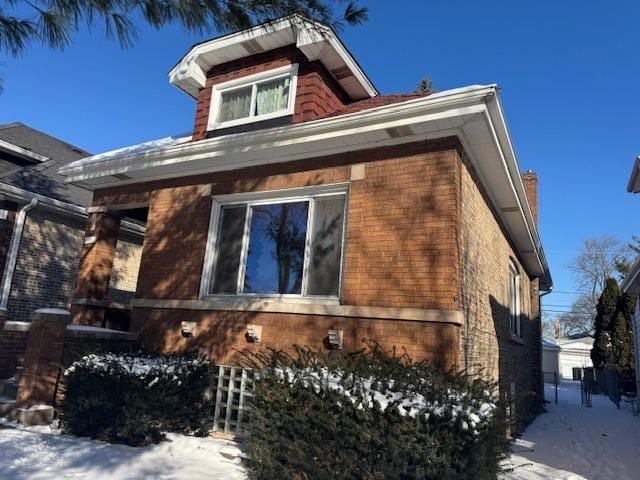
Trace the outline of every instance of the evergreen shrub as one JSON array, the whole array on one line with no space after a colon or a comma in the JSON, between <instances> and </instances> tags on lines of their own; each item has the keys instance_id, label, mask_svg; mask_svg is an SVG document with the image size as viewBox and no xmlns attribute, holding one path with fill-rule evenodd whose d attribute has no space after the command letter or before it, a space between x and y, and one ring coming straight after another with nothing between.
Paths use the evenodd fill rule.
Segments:
<instances>
[{"instance_id":1,"label":"evergreen shrub","mask_svg":"<svg viewBox=\"0 0 640 480\"><path fill-rule=\"evenodd\" d=\"M208 431L208 418L211 407L207 392L211 377L211 367L208 361L195 358L150 356L131 354L107 354L89 355L72 364L65 372L65 400L61 409L60 420L62 431L75 435L93 438L112 443L121 443L133 446L141 446L159 442L167 431L196 435L205 435Z\"/></svg>"},{"instance_id":2,"label":"evergreen shrub","mask_svg":"<svg viewBox=\"0 0 640 480\"><path fill-rule=\"evenodd\" d=\"M259 370L254 389L252 421L246 445L252 478L262 480L430 479L495 479L506 447L504 408L492 394L496 385L465 374L443 373L426 362L412 362L409 356L386 352L376 345L369 345L367 349L338 358L297 346L295 356L273 351L266 353L245 353L245 366Z\"/></svg>"}]
</instances>

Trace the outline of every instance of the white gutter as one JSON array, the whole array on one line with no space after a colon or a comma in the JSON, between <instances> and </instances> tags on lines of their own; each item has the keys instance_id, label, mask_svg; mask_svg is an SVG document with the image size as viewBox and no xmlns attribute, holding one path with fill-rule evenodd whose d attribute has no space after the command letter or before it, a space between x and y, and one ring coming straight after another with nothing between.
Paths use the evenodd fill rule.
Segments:
<instances>
[{"instance_id":1,"label":"white gutter","mask_svg":"<svg viewBox=\"0 0 640 480\"><path fill-rule=\"evenodd\" d=\"M61 214L68 217L72 217L81 220L86 220L87 216L87 212L85 207L72 203L66 202L25 190L0 181L0 194L1 194L20 203L33 199L37 200L41 207ZM121 227L129 233L145 235L145 227L133 222L122 220Z\"/></svg>"},{"instance_id":2,"label":"white gutter","mask_svg":"<svg viewBox=\"0 0 640 480\"><path fill-rule=\"evenodd\" d=\"M43 162L49 160L49 157L44 156L26 149L20 147L5 141L0 140L0 148L14 155L31 160L35 160L39 162Z\"/></svg>"},{"instance_id":3,"label":"white gutter","mask_svg":"<svg viewBox=\"0 0 640 480\"><path fill-rule=\"evenodd\" d=\"M38 198L33 198L29 203L23 206L18 210L14 224L14 228L9 251L6 261L5 266L0 294L0 310L6 310L9 298L21 241L25 223L28 211L34 208L39 202Z\"/></svg>"}]
</instances>

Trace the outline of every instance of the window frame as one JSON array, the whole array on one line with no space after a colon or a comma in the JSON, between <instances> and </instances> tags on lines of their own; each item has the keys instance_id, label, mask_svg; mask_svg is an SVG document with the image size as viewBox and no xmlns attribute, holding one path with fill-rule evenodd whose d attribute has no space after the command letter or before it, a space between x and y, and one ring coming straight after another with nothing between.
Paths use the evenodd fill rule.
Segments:
<instances>
[{"instance_id":1,"label":"window frame","mask_svg":"<svg viewBox=\"0 0 640 480\"><path fill-rule=\"evenodd\" d=\"M341 183L298 188L213 196L199 298L204 299L257 299L283 301L291 301L302 303L339 303L342 294L349 194L348 183ZM247 263L251 222L251 206L299 202L308 201L307 221L301 294L259 293L242 292ZM314 229L313 221L314 215L314 198L344 196L344 203L338 283L338 295L332 296L307 294L308 273ZM218 242L218 231L223 207L229 205L247 205L247 211L245 215L236 293L211 293L219 251Z\"/></svg>"},{"instance_id":2,"label":"window frame","mask_svg":"<svg viewBox=\"0 0 640 480\"><path fill-rule=\"evenodd\" d=\"M244 77L213 85L208 121L208 131L212 130L242 125L286 116L293 115L295 106L295 93L297 88L298 68L298 63L289 65L250 75ZM261 115L254 115L254 109L258 85L261 84L288 77L290 81L289 86L289 94L287 108L279 111ZM251 100L251 108L249 116L237 119L222 122L218 121L221 103L222 94L249 87L250 86L252 91Z\"/></svg>"},{"instance_id":3,"label":"window frame","mask_svg":"<svg viewBox=\"0 0 640 480\"><path fill-rule=\"evenodd\" d=\"M513 260L509 260L509 283L508 287L509 307L510 329L511 335L520 339L522 339L522 302L520 288L520 272Z\"/></svg>"}]
</instances>

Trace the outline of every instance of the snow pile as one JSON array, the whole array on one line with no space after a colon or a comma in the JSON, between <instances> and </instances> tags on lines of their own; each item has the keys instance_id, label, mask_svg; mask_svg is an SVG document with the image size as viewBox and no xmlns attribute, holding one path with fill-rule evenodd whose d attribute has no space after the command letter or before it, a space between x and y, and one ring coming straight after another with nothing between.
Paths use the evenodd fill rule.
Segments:
<instances>
[{"instance_id":1,"label":"snow pile","mask_svg":"<svg viewBox=\"0 0 640 480\"><path fill-rule=\"evenodd\" d=\"M203 359L186 359L182 357L150 357L137 355L105 353L106 354L90 354L75 362L65 370L64 375L68 376L79 369L88 372L110 375L115 374L125 374L149 380L148 388L154 385L162 378L180 383L182 377L198 370L209 362Z\"/></svg>"},{"instance_id":2,"label":"snow pile","mask_svg":"<svg viewBox=\"0 0 640 480\"><path fill-rule=\"evenodd\" d=\"M309 367L303 368L287 367L275 369L276 378L291 385L296 384L312 389L319 394L324 391L332 391L346 398L359 408L386 410L395 409L400 415L415 418L422 416L426 421L433 420L440 422L445 421L458 425L462 431L467 431L474 436L479 435L481 430L489 424L497 407L497 401L487 389L482 390L481 395L467 391L459 391L449 388L439 394L428 378L418 378L416 382L400 384L392 379L381 379L375 376L364 377L338 370L330 370L325 367Z\"/></svg>"},{"instance_id":3,"label":"snow pile","mask_svg":"<svg viewBox=\"0 0 640 480\"><path fill-rule=\"evenodd\" d=\"M18 428L0 429L0 478L16 480L43 480L73 478L97 480L146 480L150 479L169 480L208 480L213 479L236 480L246 480L248 476L241 459L243 454L238 445L233 442L173 434L167 434L167 441L149 447L135 448L123 445L113 445L87 439L58 434L47 427Z\"/></svg>"},{"instance_id":4,"label":"snow pile","mask_svg":"<svg viewBox=\"0 0 640 480\"><path fill-rule=\"evenodd\" d=\"M640 466L640 419L634 416L628 404L621 404L620 411L605 395L593 395L591 409L581 405L580 383L563 383L559 387L557 404L553 402L555 394L552 385L545 385L545 397L552 401L545 407L549 412L539 415L512 447L512 455L503 465L505 473L500 476L500 480L634 480L639 478Z\"/></svg>"}]
</instances>

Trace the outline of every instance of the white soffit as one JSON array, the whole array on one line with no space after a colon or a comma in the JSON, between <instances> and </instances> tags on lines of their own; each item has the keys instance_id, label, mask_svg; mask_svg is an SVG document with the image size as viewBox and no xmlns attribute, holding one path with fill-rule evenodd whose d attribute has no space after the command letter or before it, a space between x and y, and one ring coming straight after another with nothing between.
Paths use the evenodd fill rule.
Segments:
<instances>
[{"instance_id":1,"label":"white soffit","mask_svg":"<svg viewBox=\"0 0 640 480\"><path fill-rule=\"evenodd\" d=\"M529 273L541 277L541 290L548 290L551 286L551 280L533 216L528 202L495 87L491 85L469 87L441 92L425 97L336 117L258 131L240 133L180 144L134 155L103 155L74 162L60 169L70 182L84 182L98 188L237 169L258 165L273 164L346 152L454 136L459 138L490 198L497 213L504 223Z\"/></svg>"},{"instance_id":2,"label":"white soffit","mask_svg":"<svg viewBox=\"0 0 640 480\"><path fill-rule=\"evenodd\" d=\"M170 82L193 97L197 97L199 90L205 86L207 73L212 67L231 61L247 57L254 54L294 44L311 60L320 60L352 99L358 100L375 96L379 93L337 36L330 28L296 15L268 24L208 41L194 46L169 73Z\"/></svg>"},{"instance_id":3,"label":"white soffit","mask_svg":"<svg viewBox=\"0 0 640 480\"><path fill-rule=\"evenodd\" d=\"M631 175L627 187L627 191L631 193L640 193L640 155L635 160Z\"/></svg>"}]
</instances>

